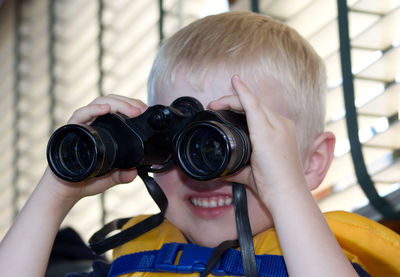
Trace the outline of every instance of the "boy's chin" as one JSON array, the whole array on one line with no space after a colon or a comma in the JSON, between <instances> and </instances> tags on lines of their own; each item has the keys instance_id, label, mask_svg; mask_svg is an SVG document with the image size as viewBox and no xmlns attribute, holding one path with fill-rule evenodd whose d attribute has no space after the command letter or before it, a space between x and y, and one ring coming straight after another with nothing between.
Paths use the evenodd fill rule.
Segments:
<instances>
[{"instance_id":1,"label":"boy's chin","mask_svg":"<svg viewBox=\"0 0 400 277\"><path fill-rule=\"evenodd\" d=\"M210 247L215 247L225 241L230 240L234 240L238 239L237 234L236 226L229 224L230 228L227 228L228 225L217 227L219 226L210 226L207 228L202 228L203 226L196 226L199 227L195 229L193 228L186 230L185 235L191 243L197 244L201 246Z\"/></svg>"},{"instance_id":2,"label":"boy's chin","mask_svg":"<svg viewBox=\"0 0 400 277\"><path fill-rule=\"evenodd\" d=\"M234 219L224 221L212 220L208 221L210 223L205 223L206 221L199 222L196 226L186 226L181 229L190 242L197 244L201 246L210 247L215 247L225 241L232 240L237 240L238 236L236 224ZM264 218L258 217L259 220L255 220L253 218L251 227L253 236L270 228L274 226L271 219L270 221L268 217Z\"/></svg>"},{"instance_id":3,"label":"boy's chin","mask_svg":"<svg viewBox=\"0 0 400 277\"><path fill-rule=\"evenodd\" d=\"M219 236L211 237L213 236L208 236L200 237L196 239L189 239L191 242L201 246L214 248L221 244L223 242L229 240L236 240L238 236L234 235L230 237L230 238L225 236L221 237Z\"/></svg>"}]
</instances>

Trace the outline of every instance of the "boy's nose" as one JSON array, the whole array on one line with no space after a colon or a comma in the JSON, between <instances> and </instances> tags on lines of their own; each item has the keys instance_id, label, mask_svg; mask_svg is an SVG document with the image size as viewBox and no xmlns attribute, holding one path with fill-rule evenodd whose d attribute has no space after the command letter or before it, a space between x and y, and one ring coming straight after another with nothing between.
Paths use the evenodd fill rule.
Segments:
<instances>
[{"instance_id":1,"label":"boy's nose","mask_svg":"<svg viewBox=\"0 0 400 277\"><path fill-rule=\"evenodd\" d=\"M184 184L191 189L197 191L202 192L211 191L219 189L223 187L231 187L231 182L222 180L221 178L213 179L214 180L202 181L197 180L189 178L188 176L189 181L188 179Z\"/></svg>"}]
</instances>

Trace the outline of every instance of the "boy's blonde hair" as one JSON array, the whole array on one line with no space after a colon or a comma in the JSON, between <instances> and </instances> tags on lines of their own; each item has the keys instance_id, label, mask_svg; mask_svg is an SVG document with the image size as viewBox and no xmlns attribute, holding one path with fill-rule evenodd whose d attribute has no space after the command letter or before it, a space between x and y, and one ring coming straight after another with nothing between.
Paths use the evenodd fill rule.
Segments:
<instances>
[{"instance_id":1,"label":"boy's blonde hair","mask_svg":"<svg viewBox=\"0 0 400 277\"><path fill-rule=\"evenodd\" d=\"M322 132L324 127L325 107L326 75L323 62L308 42L293 29L278 21L266 16L249 12L230 12L221 14L209 16L196 21L179 31L169 39L165 40L154 62L148 82L148 104L155 104L158 94L164 93L162 89L174 83L176 71L184 66L187 78L194 87L201 87L208 70L218 65L223 65L232 73L239 73L246 82L259 79L272 78L281 86L282 96L287 103L292 119L296 122L298 143L303 158L315 137Z\"/></svg>"}]
</instances>

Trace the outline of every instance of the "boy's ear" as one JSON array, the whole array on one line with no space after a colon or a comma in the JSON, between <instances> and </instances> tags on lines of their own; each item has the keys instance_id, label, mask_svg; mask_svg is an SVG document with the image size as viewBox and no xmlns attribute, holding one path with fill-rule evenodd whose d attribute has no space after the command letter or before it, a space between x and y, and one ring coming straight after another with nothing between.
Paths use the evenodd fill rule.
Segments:
<instances>
[{"instance_id":1,"label":"boy's ear","mask_svg":"<svg viewBox=\"0 0 400 277\"><path fill-rule=\"evenodd\" d=\"M328 170L331 164L333 158L335 145L335 137L333 133L329 132L324 132L315 139L312 145L310 153L308 160L306 164L305 173L306 180L310 190L316 189L322 182L325 177Z\"/></svg>"}]
</instances>

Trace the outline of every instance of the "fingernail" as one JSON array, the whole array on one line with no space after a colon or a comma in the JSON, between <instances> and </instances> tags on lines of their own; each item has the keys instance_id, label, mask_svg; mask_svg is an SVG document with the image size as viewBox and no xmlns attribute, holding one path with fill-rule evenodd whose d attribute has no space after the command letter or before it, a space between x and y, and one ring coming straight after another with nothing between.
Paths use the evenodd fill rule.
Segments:
<instances>
[{"instance_id":1,"label":"fingernail","mask_svg":"<svg viewBox=\"0 0 400 277\"><path fill-rule=\"evenodd\" d=\"M240 76L237 74L235 74L232 78L238 81L240 81Z\"/></svg>"}]
</instances>

